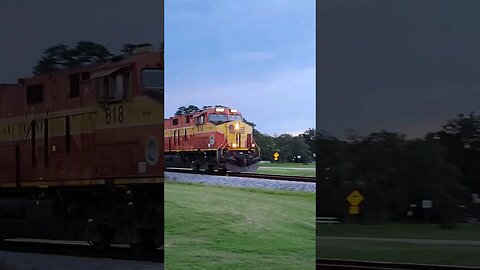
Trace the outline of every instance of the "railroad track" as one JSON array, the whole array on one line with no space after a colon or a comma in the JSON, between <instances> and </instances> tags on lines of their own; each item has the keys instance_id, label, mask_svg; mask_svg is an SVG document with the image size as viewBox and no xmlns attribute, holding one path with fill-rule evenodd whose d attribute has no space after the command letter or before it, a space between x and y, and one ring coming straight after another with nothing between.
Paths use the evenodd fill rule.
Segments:
<instances>
[{"instance_id":1,"label":"railroad track","mask_svg":"<svg viewBox=\"0 0 480 270\"><path fill-rule=\"evenodd\" d=\"M317 269L343 269L347 270L368 269L397 270L401 269L404 270L442 270L479 269L478 267L452 266L441 265L423 264L416 264L398 263L384 262L362 261L345 260L329 259L317 259Z\"/></svg>"},{"instance_id":2,"label":"railroad track","mask_svg":"<svg viewBox=\"0 0 480 270\"><path fill-rule=\"evenodd\" d=\"M313 177L297 176L274 175L267 174L249 173L241 173L227 172L226 176L238 177L253 178L257 178L273 180L295 181L298 182L315 182L317 178ZM211 173L201 170L196 172L190 169L186 168L187 169L179 168L166 168L165 171L170 172L185 173L194 174L217 175L223 175L217 172Z\"/></svg>"},{"instance_id":3,"label":"railroad track","mask_svg":"<svg viewBox=\"0 0 480 270\"><path fill-rule=\"evenodd\" d=\"M163 249L158 249L154 252L139 254L135 254L130 248L121 246L113 246L107 249L101 251L95 250L89 245L83 242L53 241L47 240L43 241L31 240L8 240L0 241L0 250L21 253L32 253L46 255L58 255L78 257L103 258L122 260L130 260L146 262L150 262L163 263L164 259Z\"/></svg>"}]
</instances>

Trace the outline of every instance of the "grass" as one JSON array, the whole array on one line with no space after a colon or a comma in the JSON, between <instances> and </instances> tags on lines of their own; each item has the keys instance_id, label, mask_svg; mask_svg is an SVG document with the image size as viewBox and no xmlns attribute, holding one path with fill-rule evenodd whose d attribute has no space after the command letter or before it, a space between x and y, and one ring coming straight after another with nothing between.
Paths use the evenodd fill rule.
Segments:
<instances>
[{"instance_id":1,"label":"grass","mask_svg":"<svg viewBox=\"0 0 480 270\"><path fill-rule=\"evenodd\" d=\"M479 246L436 244L405 243L382 241L359 240L345 239L320 239L317 242L317 256L323 258L349 259L356 260L372 260L413 263L422 263L479 266L480 266L480 250ZM317 236L339 236L337 237L405 238L455 240L476 240L480 241L480 225L476 224L460 224L458 229L452 230L440 229L438 225L404 224L368 225L351 225L342 224L338 225L319 225L317 228Z\"/></svg>"},{"instance_id":2,"label":"grass","mask_svg":"<svg viewBox=\"0 0 480 270\"><path fill-rule=\"evenodd\" d=\"M165 188L165 259L166 269L310 269L314 269L315 259L315 229L314 218L315 210L314 206L315 198L314 194L248 189L239 189L167 182Z\"/></svg>"},{"instance_id":3,"label":"grass","mask_svg":"<svg viewBox=\"0 0 480 270\"><path fill-rule=\"evenodd\" d=\"M480 241L480 224L459 224L459 228L450 230L446 229L440 229L438 224L433 224L426 225L420 224L397 224L375 225L355 225L341 224L339 225L319 225L317 228L317 235L322 236L338 236L361 237L375 237L400 238L440 239L463 240L476 240Z\"/></svg>"},{"instance_id":4,"label":"grass","mask_svg":"<svg viewBox=\"0 0 480 270\"><path fill-rule=\"evenodd\" d=\"M265 163L260 165L256 172L264 174L269 174L299 176L306 176L315 177L315 164L307 164L307 165L300 163Z\"/></svg>"}]
</instances>

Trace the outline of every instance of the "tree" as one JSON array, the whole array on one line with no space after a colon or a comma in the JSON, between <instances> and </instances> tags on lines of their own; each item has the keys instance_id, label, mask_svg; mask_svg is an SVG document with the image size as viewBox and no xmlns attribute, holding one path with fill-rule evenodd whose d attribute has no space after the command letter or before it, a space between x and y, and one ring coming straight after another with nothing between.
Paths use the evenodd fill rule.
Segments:
<instances>
[{"instance_id":1,"label":"tree","mask_svg":"<svg viewBox=\"0 0 480 270\"><path fill-rule=\"evenodd\" d=\"M355 187L353 172L354 166L356 162L355 158L347 143L329 135L319 132L317 138L318 138L316 147L318 156L317 157L317 204L316 208L319 215L342 217L346 214L345 207L345 198Z\"/></svg>"},{"instance_id":2,"label":"tree","mask_svg":"<svg viewBox=\"0 0 480 270\"><path fill-rule=\"evenodd\" d=\"M209 108L216 107L224 108L228 108L227 106L221 105L216 105L212 106L210 105L206 105L201 108L204 110L205 110Z\"/></svg>"},{"instance_id":3,"label":"tree","mask_svg":"<svg viewBox=\"0 0 480 270\"><path fill-rule=\"evenodd\" d=\"M87 41L80 41L76 43L75 47L71 48L64 44L58 44L50 47L45 50L42 57L38 62L36 66L33 67L33 73L39 75L68 68L84 66L104 63L110 61L113 55L103 45Z\"/></svg>"},{"instance_id":4,"label":"tree","mask_svg":"<svg viewBox=\"0 0 480 270\"><path fill-rule=\"evenodd\" d=\"M298 135L301 137L305 140L306 144L308 145L310 150L314 151L316 148L317 133L315 129L313 128L309 128L309 129L304 132L305 133Z\"/></svg>"},{"instance_id":5,"label":"tree","mask_svg":"<svg viewBox=\"0 0 480 270\"><path fill-rule=\"evenodd\" d=\"M129 43L127 43L122 45L122 49L120 51L125 55L133 55L135 50L135 49L145 47L152 46L152 44L150 43L139 43L135 44ZM163 48L163 42L162 45L160 49L162 50Z\"/></svg>"},{"instance_id":6,"label":"tree","mask_svg":"<svg viewBox=\"0 0 480 270\"><path fill-rule=\"evenodd\" d=\"M175 114L176 116L180 115L189 114L202 111L196 106L194 105L190 105L188 106L182 106L178 108L176 113Z\"/></svg>"},{"instance_id":7,"label":"tree","mask_svg":"<svg viewBox=\"0 0 480 270\"><path fill-rule=\"evenodd\" d=\"M277 148L277 143L273 137L266 134L262 134L262 133L255 129L253 131L253 136L257 145L260 149L261 157L262 160L266 160L273 161L273 155L275 152Z\"/></svg>"},{"instance_id":8,"label":"tree","mask_svg":"<svg viewBox=\"0 0 480 270\"><path fill-rule=\"evenodd\" d=\"M62 69L66 66L67 62L65 58L66 52L69 48L63 44L57 44L46 49L43 53L44 54L33 69L34 74L44 74Z\"/></svg>"},{"instance_id":9,"label":"tree","mask_svg":"<svg viewBox=\"0 0 480 270\"><path fill-rule=\"evenodd\" d=\"M448 161L454 164L460 169L461 173L460 181L474 192L479 193L480 189L480 166L477 165L480 163L480 117L472 112L469 114L459 114L457 118L447 121L442 130L428 135L438 140L447 150L447 157Z\"/></svg>"}]
</instances>

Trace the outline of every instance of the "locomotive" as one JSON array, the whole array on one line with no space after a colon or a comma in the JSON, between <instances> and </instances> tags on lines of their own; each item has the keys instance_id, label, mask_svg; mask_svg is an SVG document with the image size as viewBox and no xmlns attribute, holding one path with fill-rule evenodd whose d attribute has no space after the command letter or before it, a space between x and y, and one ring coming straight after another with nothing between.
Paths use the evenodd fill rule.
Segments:
<instances>
[{"instance_id":1,"label":"locomotive","mask_svg":"<svg viewBox=\"0 0 480 270\"><path fill-rule=\"evenodd\" d=\"M228 171L235 172L251 172L256 171L260 157L260 149L256 144L253 137L253 127L249 125L243 120L242 115L238 110L220 106L208 107L199 112L189 114L179 115L165 119L164 147L165 161L165 166L174 167L188 167L198 171L202 169L212 172L216 170L223 173Z\"/></svg>"},{"instance_id":2,"label":"locomotive","mask_svg":"<svg viewBox=\"0 0 480 270\"><path fill-rule=\"evenodd\" d=\"M79 67L21 79L16 84L0 84L0 239L13 238L35 238L65 240L85 240L98 249L102 249L114 243L128 244L136 250L154 249L163 244L163 132L164 62L163 51L148 50L136 53L121 60L98 65Z\"/></svg>"}]
</instances>

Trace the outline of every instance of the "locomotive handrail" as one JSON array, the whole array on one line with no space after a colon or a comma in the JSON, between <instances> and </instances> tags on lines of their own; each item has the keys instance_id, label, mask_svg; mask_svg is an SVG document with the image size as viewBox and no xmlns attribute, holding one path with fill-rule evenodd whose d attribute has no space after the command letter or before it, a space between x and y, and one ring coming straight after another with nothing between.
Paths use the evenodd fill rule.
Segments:
<instances>
[{"instance_id":1,"label":"locomotive handrail","mask_svg":"<svg viewBox=\"0 0 480 270\"><path fill-rule=\"evenodd\" d=\"M24 145L25 145L28 139L28 137L32 128L32 125L35 120L32 120L29 125L29 129L28 129L26 134L25 137L23 144Z\"/></svg>"},{"instance_id":2,"label":"locomotive handrail","mask_svg":"<svg viewBox=\"0 0 480 270\"><path fill-rule=\"evenodd\" d=\"M259 149L258 150L258 157L254 159L255 161L261 159L261 150L258 145L253 138L253 143L255 144L255 148Z\"/></svg>"},{"instance_id":3,"label":"locomotive handrail","mask_svg":"<svg viewBox=\"0 0 480 270\"><path fill-rule=\"evenodd\" d=\"M223 157L225 147L228 145L228 140L227 142L226 136L225 135L223 139L224 139L220 145L221 147L221 156L223 159L224 155ZM225 142L225 145L223 145L224 144ZM222 144L223 146L222 148Z\"/></svg>"}]
</instances>

